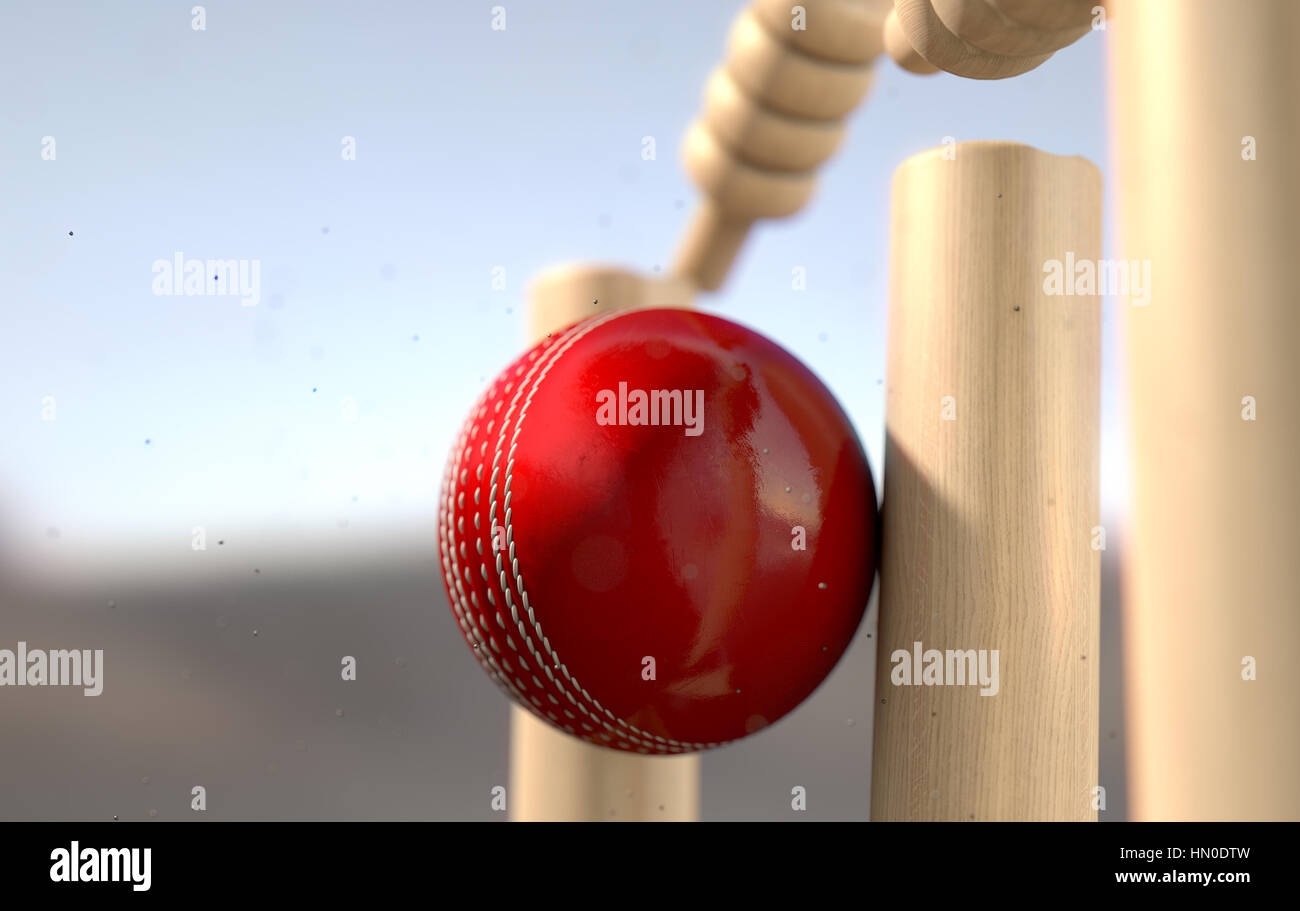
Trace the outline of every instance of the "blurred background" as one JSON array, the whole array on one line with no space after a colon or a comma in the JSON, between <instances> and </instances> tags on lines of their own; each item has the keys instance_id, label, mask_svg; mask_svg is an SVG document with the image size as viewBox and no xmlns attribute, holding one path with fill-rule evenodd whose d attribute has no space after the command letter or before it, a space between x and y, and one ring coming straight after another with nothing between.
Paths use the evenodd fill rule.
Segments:
<instances>
[{"instance_id":1,"label":"blurred background","mask_svg":"<svg viewBox=\"0 0 1300 911\"><path fill-rule=\"evenodd\" d=\"M606 260L649 273L665 270L697 197L678 163L678 145L743 2L536 0L458 3L233 2L206 4L202 31L188 5L0 1L0 277L0 647L104 649L104 694L93 699L67 688L0 689L0 819L492 819L490 788L506 784L508 703L465 648L441 590L434 505L446 450L480 387L524 347L525 286L544 267L575 260ZM812 203L792 219L756 228L723 291L698 303L771 336L811 366L840 398L862 436L880 487L890 174L905 157L952 139L1009 139L1094 161L1106 172L1102 33L1093 33L1019 78L992 82L907 75L885 59ZM852 648L814 697L771 729L703 757L702 814L705 819L866 819L869 809L875 603ZM1104 298L1102 497L1108 549L1103 553L1101 763L1107 819L1124 819L1117 592L1126 484L1112 303ZM156 294L154 263L182 258L257 262L255 293L170 295ZM808 812L790 811L792 786L808 788ZM341 656L357 658L357 682L340 681ZM192 786L207 788L207 813L190 811ZM505 29L492 29L493 6L505 7ZM795 268L806 270L806 290L791 287Z\"/></svg>"}]
</instances>

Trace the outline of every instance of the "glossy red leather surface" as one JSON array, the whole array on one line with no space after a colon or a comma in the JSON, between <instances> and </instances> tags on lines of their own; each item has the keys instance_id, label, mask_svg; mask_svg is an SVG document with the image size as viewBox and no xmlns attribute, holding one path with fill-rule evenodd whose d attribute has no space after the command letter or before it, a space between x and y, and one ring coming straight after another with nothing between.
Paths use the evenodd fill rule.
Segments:
<instances>
[{"instance_id":1,"label":"glossy red leather surface","mask_svg":"<svg viewBox=\"0 0 1300 911\"><path fill-rule=\"evenodd\" d=\"M876 498L864 451L846 416L823 384L790 354L748 328L696 310L633 310L599 316L553 335L503 371L476 405L449 460L440 502L440 551L453 612L485 670L519 702L571 734L604 746L637 752L678 753L716 746L762 729L792 710L818 686L840 657L862 618L876 570ZM665 419L693 417L677 408L657 426L636 423L635 401L623 424L615 407L601 411L613 424L596 420L604 389L617 400L620 382L633 390L680 390L704 403L698 436ZM807 549L796 549L801 526Z\"/></svg>"}]
</instances>

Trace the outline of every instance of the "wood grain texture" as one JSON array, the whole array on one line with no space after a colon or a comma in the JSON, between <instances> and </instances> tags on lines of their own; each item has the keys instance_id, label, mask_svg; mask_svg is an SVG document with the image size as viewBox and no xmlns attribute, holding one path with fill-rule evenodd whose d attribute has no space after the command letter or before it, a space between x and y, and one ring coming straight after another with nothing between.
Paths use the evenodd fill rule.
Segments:
<instances>
[{"instance_id":1,"label":"wood grain texture","mask_svg":"<svg viewBox=\"0 0 1300 911\"><path fill-rule=\"evenodd\" d=\"M884 23L883 43L888 53L901 68L920 74L941 70L972 79L1002 79L1018 75L1041 65L1056 51L1083 36L1091 29L1093 7L1101 4L1101 0L1029 0L1029 4L1014 0L1000 4L992 0L894 0L894 9Z\"/></svg>"},{"instance_id":2,"label":"wood grain texture","mask_svg":"<svg viewBox=\"0 0 1300 911\"><path fill-rule=\"evenodd\" d=\"M1141 307L1119 300L1126 333L1134 496L1126 541L1123 618L1130 816L1138 820L1300 820L1300 474L1296 467L1300 445L1300 310L1296 276L1300 215L1300 56L1300 4L1289 0L1252 0L1226 8L1216 1L1113 2L1109 72L1119 257L1150 261L1150 303ZM1246 655L1257 661L1257 680L1241 679ZM1256 420L1242 420L1245 395L1257 401ZM1243 160L1243 137L1256 143L1256 160Z\"/></svg>"},{"instance_id":3,"label":"wood grain texture","mask_svg":"<svg viewBox=\"0 0 1300 911\"><path fill-rule=\"evenodd\" d=\"M1041 28L1019 23L1008 18L996 7L985 0L931 0L934 11L946 27L965 41L983 50L1002 55L1022 55L1054 52L1076 41L1091 29L1092 14L1090 10L1096 0L1077 10L1069 25L1057 28ZM1071 12L1069 4L1062 4L1056 12Z\"/></svg>"},{"instance_id":4,"label":"wood grain texture","mask_svg":"<svg viewBox=\"0 0 1300 911\"><path fill-rule=\"evenodd\" d=\"M871 817L880 820L1095 820L1091 789L1097 785L1100 560L1091 538L1098 519L1100 305L1096 296L1049 296L1043 291L1044 262L1067 256L1097 260L1101 252L1101 180L1097 168L1082 158L1053 156L1013 142L969 142L956 145L954 161L935 149L906 160L894 175L881 579ZM999 650L999 691L985 697L978 686L894 686L892 653L920 641L925 649ZM954 420L944 420L944 396L953 396Z\"/></svg>"},{"instance_id":5,"label":"wood grain texture","mask_svg":"<svg viewBox=\"0 0 1300 911\"><path fill-rule=\"evenodd\" d=\"M512 821L692 821L698 819L699 795L699 756L643 757L593 746L554 728L515 704L511 716L510 781L507 804ZM604 311L637 307L690 307L692 286L677 279L647 277L615 265L584 263L556 266L538 275L529 287L529 321L530 344L578 320Z\"/></svg>"},{"instance_id":6,"label":"wood grain texture","mask_svg":"<svg viewBox=\"0 0 1300 911\"><path fill-rule=\"evenodd\" d=\"M977 79L1001 79L1021 74L1035 68L1050 58L1051 52L1016 56L994 53L981 48L950 31L935 11L931 0L895 0L895 10L899 24L908 41L920 56L931 64L956 75Z\"/></svg>"},{"instance_id":7,"label":"wood grain texture","mask_svg":"<svg viewBox=\"0 0 1300 911\"><path fill-rule=\"evenodd\" d=\"M916 75L930 75L940 72L938 67L930 63L916 51L903 31L896 12L891 9L884 23L882 31L882 45L892 60L901 68Z\"/></svg>"}]
</instances>

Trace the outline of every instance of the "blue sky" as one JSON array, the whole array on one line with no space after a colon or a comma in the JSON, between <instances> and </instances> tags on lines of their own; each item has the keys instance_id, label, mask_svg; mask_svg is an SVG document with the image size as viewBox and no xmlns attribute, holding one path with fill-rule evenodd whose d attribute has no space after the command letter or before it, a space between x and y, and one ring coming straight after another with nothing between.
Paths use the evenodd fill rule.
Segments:
<instances>
[{"instance_id":1,"label":"blue sky","mask_svg":"<svg viewBox=\"0 0 1300 911\"><path fill-rule=\"evenodd\" d=\"M248 2L206 4L206 31L191 29L190 4L5 3L0 31L0 199L0 276L0 514L13 544L93 548L108 535L187 535L191 526L291 526L319 534L430 518L445 451L480 385L523 347L524 287L544 267L571 260L613 261L649 272L668 266L697 196L679 164L678 147L742 2L505 0L507 29L490 28L492 3ZM881 467L889 177L903 159L944 139L1011 139L1106 166L1102 35L1092 33L1028 75L997 82L911 76L886 61L810 205L796 217L756 229L724 290L699 304L768 334L809 363L839 396L864 438L878 480ZM179 252L191 258L259 260L261 300L249 308L230 296L155 296L152 265ZM1114 339L1108 312L1105 399L1114 430ZM1115 458L1103 458L1104 500L1116 489ZM643 161L641 139L656 136L658 159ZM55 396L57 420L41 420L42 397ZM793 267L807 269L807 291L791 290ZM356 160L340 155L346 136L356 137ZM55 137L56 160L41 159L46 136ZM496 266L505 267L506 289L491 288Z\"/></svg>"}]
</instances>

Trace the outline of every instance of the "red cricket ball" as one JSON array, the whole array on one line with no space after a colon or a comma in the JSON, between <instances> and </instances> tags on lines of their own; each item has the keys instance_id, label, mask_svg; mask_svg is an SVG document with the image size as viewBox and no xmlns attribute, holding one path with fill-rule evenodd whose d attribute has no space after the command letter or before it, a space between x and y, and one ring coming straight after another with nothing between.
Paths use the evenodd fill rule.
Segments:
<instances>
[{"instance_id":1,"label":"red cricket ball","mask_svg":"<svg viewBox=\"0 0 1300 911\"><path fill-rule=\"evenodd\" d=\"M791 354L752 330L700 311L656 309L612 312L578 323L538 344L500 374L475 405L449 458L440 501L439 541L444 579L455 617L483 667L516 701L564 731L595 744L638 753L681 753L719 746L770 725L805 699L827 676L850 641L866 608L876 568L876 500L870 467L850 421L825 386Z\"/></svg>"}]
</instances>

